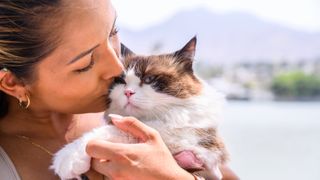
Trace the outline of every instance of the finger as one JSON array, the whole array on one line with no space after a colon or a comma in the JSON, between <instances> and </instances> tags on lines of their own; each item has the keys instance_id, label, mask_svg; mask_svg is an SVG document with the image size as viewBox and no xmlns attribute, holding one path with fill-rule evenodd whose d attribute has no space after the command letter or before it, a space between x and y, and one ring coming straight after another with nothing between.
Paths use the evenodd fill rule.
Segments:
<instances>
[{"instance_id":1,"label":"finger","mask_svg":"<svg viewBox=\"0 0 320 180\"><path fill-rule=\"evenodd\" d=\"M100 160L96 159L92 159L91 164L91 168L100 173L105 175L106 176L111 177L110 172L112 172L112 168L113 169L111 164L108 162L101 162Z\"/></svg>"},{"instance_id":2,"label":"finger","mask_svg":"<svg viewBox=\"0 0 320 180\"><path fill-rule=\"evenodd\" d=\"M179 165L181 167L191 172L194 171L203 170L204 168L204 163L197 158L192 151L184 150L186 151L177 152L179 153L174 154L174 157L176 161Z\"/></svg>"},{"instance_id":3,"label":"finger","mask_svg":"<svg viewBox=\"0 0 320 180\"><path fill-rule=\"evenodd\" d=\"M85 173L85 177L86 175L88 180L89 178L89 180L92 179L102 179L102 176L104 175L102 175L96 171L91 169L90 171L89 169L89 171Z\"/></svg>"},{"instance_id":4,"label":"finger","mask_svg":"<svg viewBox=\"0 0 320 180\"><path fill-rule=\"evenodd\" d=\"M111 161L109 162L102 162L97 159L92 159L91 164L92 169L93 169L98 172L102 174L103 174L109 178L107 179L121 179L118 177L121 177L121 173L125 171L125 167L122 165L116 162Z\"/></svg>"},{"instance_id":5,"label":"finger","mask_svg":"<svg viewBox=\"0 0 320 180\"><path fill-rule=\"evenodd\" d=\"M86 151L88 154L90 156L94 158L95 158L107 161L113 159L117 158L119 155L120 154L127 149L128 149L126 144L116 143L114 143L102 140L92 140L90 141L89 141L86 147Z\"/></svg>"},{"instance_id":6,"label":"finger","mask_svg":"<svg viewBox=\"0 0 320 180\"><path fill-rule=\"evenodd\" d=\"M157 134L155 130L149 127L133 117L122 117L118 115L109 114L109 117L111 117L113 122L115 126L124 131L145 142L149 140L154 140L152 139L156 138L156 134Z\"/></svg>"}]
</instances>

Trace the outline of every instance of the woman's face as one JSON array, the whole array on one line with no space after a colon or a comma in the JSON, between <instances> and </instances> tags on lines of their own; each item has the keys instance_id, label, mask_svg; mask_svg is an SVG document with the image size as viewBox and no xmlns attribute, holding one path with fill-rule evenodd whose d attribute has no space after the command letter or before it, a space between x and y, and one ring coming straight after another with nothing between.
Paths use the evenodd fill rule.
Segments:
<instances>
[{"instance_id":1,"label":"woman's face","mask_svg":"<svg viewBox=\"0 0 320 180\"><path fill-rule=\"evenodd\" d=\"M120 45L115 27L116 13L109 0L79 0L75 1L66 1L65 14L60 17L63 22L63 26L61 30L56 30L59 34L60 40L58 48L36 66L36 80L32 83L26 86L30 94L31 104L31 108L37 111L53 111L63 113L81 113L103 111L106 107L108 88L114 77L122 73L122 65L118 58L120 49Z\"/></svg>"}]
</instances>

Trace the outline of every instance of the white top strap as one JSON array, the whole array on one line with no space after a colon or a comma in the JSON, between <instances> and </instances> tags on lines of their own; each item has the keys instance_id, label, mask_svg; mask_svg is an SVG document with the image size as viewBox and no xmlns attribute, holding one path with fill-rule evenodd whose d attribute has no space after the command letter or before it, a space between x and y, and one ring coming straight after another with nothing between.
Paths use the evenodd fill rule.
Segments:
<instances>
[{"instance_id":1,"label":"white top strap","mask_svg":"<svg viewBox=\"0 0 320 180\"><path fill-rule=\"evenodd\" d=\"M1 180L3 178L7 180L21 180L17 172L15 167L10 159L3 149L2 149L0 145L0 176Z\"/></svg>"}]
</instances>

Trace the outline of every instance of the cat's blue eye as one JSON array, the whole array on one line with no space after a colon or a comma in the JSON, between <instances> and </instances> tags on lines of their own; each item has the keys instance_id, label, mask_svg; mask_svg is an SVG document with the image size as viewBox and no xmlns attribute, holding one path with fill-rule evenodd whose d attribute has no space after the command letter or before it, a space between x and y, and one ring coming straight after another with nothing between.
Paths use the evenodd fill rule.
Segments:
<instances>
[{"instance_id":1,"label":"cat's blue eye","mask_svg":"<svg viewBox=\"0 0 320 180\"><path fill-rule=\"evenodd\" d=\"M156 76L153 76L152 75L144 77L143 82L146 84L150 84L154 81Z\"/></svg>"}]
</instances>

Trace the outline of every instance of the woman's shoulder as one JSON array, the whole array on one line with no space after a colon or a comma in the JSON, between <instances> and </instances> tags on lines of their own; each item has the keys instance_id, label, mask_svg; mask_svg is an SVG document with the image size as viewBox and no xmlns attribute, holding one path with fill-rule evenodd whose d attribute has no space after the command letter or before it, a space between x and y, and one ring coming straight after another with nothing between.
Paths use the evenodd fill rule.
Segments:
<instances>
[{"instance_id":1,"label":"woman's shoulder","mask_svg":"<svg viewBox=\"0 0 320 180\"><path fill-rule=\"evenodd\" d=\"M20 180L20 178L18 174L14 165L9 157L2 147L0 145L0 176L2 177L4 177L8 180Z\"/></svg>"}]
</instances>

